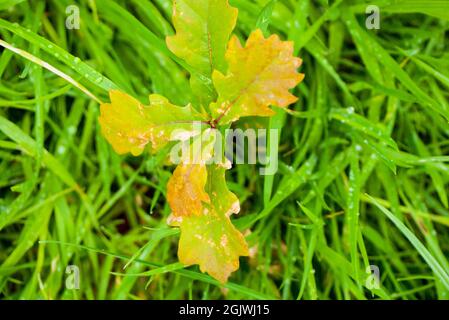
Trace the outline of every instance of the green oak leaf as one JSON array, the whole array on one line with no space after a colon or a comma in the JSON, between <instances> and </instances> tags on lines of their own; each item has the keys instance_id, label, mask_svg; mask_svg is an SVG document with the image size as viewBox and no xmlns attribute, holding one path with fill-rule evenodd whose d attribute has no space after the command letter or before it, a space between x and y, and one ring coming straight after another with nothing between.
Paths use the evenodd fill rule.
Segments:
<instances>
[{"instance_id":1,"label":"green oak leaf","mask_svg":"<svg viewBox=\"0 0 449 320\"><path fill-rule=\"evenodd\" d=\"M200 103L206 106L215 98L215 92L212 83L211 77L213 70L226 71L226 62L225 57L226 47L231 34L236 25L238 10L230 6L227 0L175 0L173 7L173 23L176 30L176 34L166 39L168 48L176 55L185 61L199 73L193 74L191 78L192 91L199 97Z\"/></svg>"}]
</instances>

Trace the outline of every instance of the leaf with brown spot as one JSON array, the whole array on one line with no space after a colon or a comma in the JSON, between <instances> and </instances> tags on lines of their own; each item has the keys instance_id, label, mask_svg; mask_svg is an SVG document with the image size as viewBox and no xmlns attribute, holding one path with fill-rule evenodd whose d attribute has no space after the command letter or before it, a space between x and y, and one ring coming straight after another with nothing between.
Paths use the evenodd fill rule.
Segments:
<instances>
[{"instance_id":1,"label":"leaf with brown spot","mask_svg":"<svg viewBox=\"0 0 449 320\"><path fill-rule=\"evenodd\" d=\"M209 195L204 191L207 179L207 171L205 165L195 164L180 164L174 172L167 185L167 199L172 210L173 217L178 217L197 216L203 214L203 202L210 202Z\"/></svg>"}]
</instances>

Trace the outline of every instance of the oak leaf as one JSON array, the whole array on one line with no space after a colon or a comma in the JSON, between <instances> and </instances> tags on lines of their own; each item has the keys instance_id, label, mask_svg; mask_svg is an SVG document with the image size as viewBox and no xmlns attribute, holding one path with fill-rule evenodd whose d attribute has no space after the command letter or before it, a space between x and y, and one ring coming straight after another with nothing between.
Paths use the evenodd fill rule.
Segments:
<instances>
[{"instance_id":1,"label":"oak leaf","mask_svg":"<svg viewBox=\"0 0 449 320\"><path fill-rule=\"evenodd\" d=\"M207 169L208 176L205 191L209 194L210 202L204 205L202 213L198 215L172 216L168 222L173 226L179 226L181 230L181 235L178 250L178 255L180 262L186 265L199 264L201 272L206 272L224 284L232 272L239 268L239 256L249 256L248 247L243 235L233 226L229 217L233 214L239 212L240 208L238 198L228 190L225 179L225 168L220 165L210 165Z\"/></svg>"},{"instance_id":2,"label":"oak leaf","mask_svg":"<svg viewBox=\"0 0 449 320\"><path fill-rule=\"evenodd\" d=\"M237 20L238 10L230 6L227 0L175 0L173 7L173 23L176 30L176 34L166 38L168 48L176 55L182 59L195 69L198 73L192 75L191 82L192 88L195 94L200 97L203 103L209 103L213 99L215 95L211 79L212 72L215 70L226 71L225 53L227 43L234 28Z\"/></svg>"},{"instance_id":3,"label":"oak leaf","mask_svg":"<svg viewBox=\"0 0 449 320\"><path fill-rule=\"evenodd\" d=\"M250 116L272 116L275 112L268 107L272 106L285 107L297 101L297 97L288 92L304 79L304 75L296 72L302 63L301 59L293 56L293 42L281 41L277 35L273 35L265 39L261 30L255 30L250 36L244 48L236 36L230 40L226 54L229 69L226 75L217 70L213 74L213 81L218 94L218 101L211 105L212 116L222 125L235 121L241 117Z\"/></svg>"},{"instance_id":4,"label":"oak leaf","mask_svg":"<svg viewBox=\"0 0 449 320\"><path fill-rule=\"evenodd\" d=\"M130 153L136 156L141 155L147 145L151 141L152 151L156 152L172 140L185 140L201 133L201 129L197 129L193 124L195 122L203 121L204 117L189 105L185 107L181 107L173 105L164 97L156 94L150 96L150 106L144 105L134 98L127 94L113 89L110 93L111 103L107 103L101 104L99 121L102 129L102 133L118 154L123 154ZM179 133L176 135L171 135L175 131Z\"/></svg>"}]
</instances>

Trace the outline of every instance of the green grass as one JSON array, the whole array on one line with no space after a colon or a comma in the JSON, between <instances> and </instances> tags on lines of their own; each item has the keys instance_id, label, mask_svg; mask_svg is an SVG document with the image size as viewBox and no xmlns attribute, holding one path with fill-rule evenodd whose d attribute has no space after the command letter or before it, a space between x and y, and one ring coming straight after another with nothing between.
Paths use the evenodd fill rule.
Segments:
<instances>
[{"instance_id":1,"label":"green grass","mask_svg":"<svg viewBox=\"0 0 449 320\"><path fill-rule=\"evenodd\" d=\"M173 168L164 166L164 156L123 157L116 155L100 133L98 101L108 101L108 89L119 88L147 102L149 93L161 93L180 106L191 100L187 66L166 49L164 38L172 33L170 0L77 0L81 13L81 30L69 30L65 28L66 8L73 0L1 0L0 5L0 47L9 47L0 53L0 299L430 299L449 299L449 214L448 201L449 173L449 5L448 1L380 0L381 30L365 29L365 8L372 1L282 0L230 0L240 13L236 34L243 38L257 27L295 42L296 53L304 60L305 81L294 91L301 99L287 112L279 110L274 118L241 120L240 126L263 126L283 130L279 150L280 171L274 176L259 176L258 166L238 165L228 172L228 186L242 201L242 212L233 222L246 234L253 256L241 259L241 267L224 287L196 268L179 265L176 254L179 231L165 225L170 210L165 199L167 181ZM70 290L65 286L67 265L77 265L80 270L80 290ZM370 264L380 268L380 287L370 290L366 286Z\"/></svg>"}]
</instances>

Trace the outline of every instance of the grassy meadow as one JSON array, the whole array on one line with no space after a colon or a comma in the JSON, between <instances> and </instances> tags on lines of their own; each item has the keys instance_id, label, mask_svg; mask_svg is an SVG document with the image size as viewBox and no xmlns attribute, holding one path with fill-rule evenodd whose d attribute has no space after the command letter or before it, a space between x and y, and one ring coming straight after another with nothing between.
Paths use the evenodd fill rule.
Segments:
<instances>
[{"instance_id":1,"label":"grassy meadow","mask_svg":"<svg viewBox=\"0 0 449 320\"><path fill-rule=\"evenodd\" d=\"M173 34L171 0L0 0L0 299L317 299L321 300L384 299L449 299L449 2L433 0L335 0L229 0L240 11L235 34L243 40L256 28L294 42L296 55L304 59L300 70L306 78L293 92L300 100L271 118L244 118L236 126L278 129L281 133L278 149L280 170L274 175L260 176L259 165L237 165L227 172L228 188L240 198L241 211L232 221L245 235L252 255L240 259L240 267L224 286L195 266L186 267L177 261L179 229L166 226L170 210L166 198L166 185L174 167L165 165L165 155L118 156L103 136L98 122L100 101L108 101L108 91L117 88L147 103L150 93L162 94L175 104L184 105L193 100L187 73L182 62L167 49L165 37ZM366 27L373 14L365 12L370 4L380 9L379 29ZM73 6L79 9L80 28L66 28Z\"/></svg>"}]
</instances>

